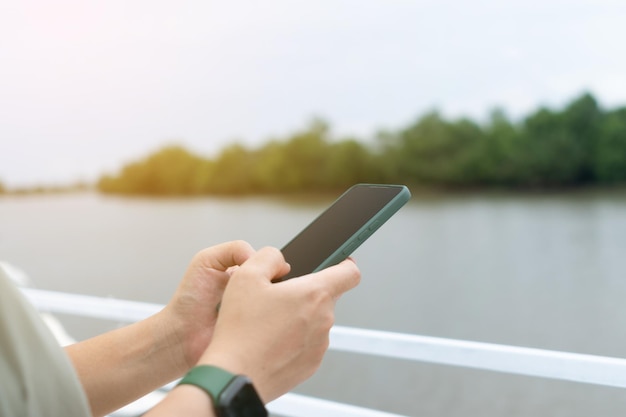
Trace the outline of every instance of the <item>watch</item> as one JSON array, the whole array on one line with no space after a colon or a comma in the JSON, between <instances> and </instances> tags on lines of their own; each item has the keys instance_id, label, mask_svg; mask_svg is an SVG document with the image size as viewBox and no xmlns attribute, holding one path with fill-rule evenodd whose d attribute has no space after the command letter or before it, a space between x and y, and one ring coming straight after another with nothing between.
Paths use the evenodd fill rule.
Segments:
<instances>
[{"instance_id":1,"label":"watch","mask_svg":"<svg viewBox=\"0 0 626 417\"><path fill-rule=\"evenodd\" d=\"M263 402L256 391L250 379L243 375L236 375L214 366L204 365L200 365L191 369L179 383L197 386L211 396L215 411L218 417L267 417L268 414Z\"/></svg>"}]
</instances>

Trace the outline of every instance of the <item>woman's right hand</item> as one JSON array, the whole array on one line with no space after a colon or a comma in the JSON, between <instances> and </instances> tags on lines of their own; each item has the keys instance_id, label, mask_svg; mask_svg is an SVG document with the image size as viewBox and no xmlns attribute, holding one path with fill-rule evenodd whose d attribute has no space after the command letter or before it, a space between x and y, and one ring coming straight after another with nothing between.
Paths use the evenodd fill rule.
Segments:
<instances>
[{"instance_id":1,"label":"woman's right hand","mask_svg":"<svg viewBox=\"0 0 626 417\"><path fill-rule=\"evenodd\" d=\"M350 259L316 273L274 284L272 280L284 275L290 270L280 250L273 248L264 248L254 254L232 273L224 293L212 341L197 363L214 365L236 374L243 374L250 377L264 402L268 402L287 392L310 376L317 370L328 347L330 330L334 322L334 304L342 294L356 286L360 280L360 272L354 262Z\"/></svg>"}]
</instances>

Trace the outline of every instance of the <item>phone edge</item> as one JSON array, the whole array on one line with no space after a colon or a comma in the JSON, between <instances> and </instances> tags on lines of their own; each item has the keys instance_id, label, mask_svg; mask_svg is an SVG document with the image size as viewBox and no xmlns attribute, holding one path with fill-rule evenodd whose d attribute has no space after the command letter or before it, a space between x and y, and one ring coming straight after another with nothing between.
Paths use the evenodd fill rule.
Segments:
<instances>
[{"instance_id":1,"label":"phone edge","mask_svg":"<svg viewBox=\"0 0 626 417\"><path fill-rule=\"evenodd\" d=\"M353 186L389 186L400 187L401 191L378 212L375 216L371 218L356 232L321 264L312 272L317 272L328 267L339 263L348 257L366 241L385 223L407 203L411 197L411 193L407 186L395 184L371 184L364 183ZM361 234L371 227L376 220L379 223L362 239L360 239ZM348 252L344 253L348 248Z\"/></svg>"}]
</instances>

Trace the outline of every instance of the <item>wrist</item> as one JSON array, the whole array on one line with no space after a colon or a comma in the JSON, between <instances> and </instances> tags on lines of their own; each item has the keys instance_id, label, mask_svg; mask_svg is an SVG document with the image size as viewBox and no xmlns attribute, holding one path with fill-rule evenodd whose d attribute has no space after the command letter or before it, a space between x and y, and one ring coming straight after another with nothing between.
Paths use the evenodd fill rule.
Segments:
<instances>
[{"instance_id":1,"label":"wrist","mask_svg":"<svg viewBox=\"0 0 626 417\"><path fill-rule=\"evenodd\" d=\"M175 315L170 313L166 308L153 316L155 340L155 345L161 344L167 346L169 360L171 368L175 371L175 379L185 374L195 363L189 356L188 340L185 330L185 324L182 320L178 320Z\"/></svg>"},{"instance_id":2,"label":"wrist","mask_svg":"<svg viewBox=\"0 0 626 417\"><path fill-rule=\"evenodd\" d=\"M268 417L264 403L254 387L251 380L246 376L231 373L222 368L211 365L198 365L190 370L179 383L179 387L190 385L204 391L212 405L215 413L218 417L238 417L242 416L253 417Z\"/></svg>"}]
</instances>

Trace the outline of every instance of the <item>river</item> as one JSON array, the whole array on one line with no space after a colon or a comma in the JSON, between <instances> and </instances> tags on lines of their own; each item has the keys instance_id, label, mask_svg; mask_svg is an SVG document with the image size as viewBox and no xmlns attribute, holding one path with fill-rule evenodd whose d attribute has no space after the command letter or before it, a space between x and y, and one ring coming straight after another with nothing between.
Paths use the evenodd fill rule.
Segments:
<instances>
[{"instance_id":1,"label":"river","mask_svg":"<svg viewBox=\"0 0 626 417\"><path fill-rule=\"evenodd\" d=\"M363 273L361 286L339 300L336 324L427 335L621 357L626 355L626 193L618 191L590 191L549 194L477 194L416 197L353 254ZM202 248L231 239L245 239L255 247L283 245L331 202L327 199L227 198L159 199L113 197L87 193L60 195L0 196L0 258L26 270L38 288L164 303L168 300L192 255ZM462 417L617 416L626 413L625 390L430 364L414 363L330 351L319 372L296 391L412 416ZM72 334L81 340L120 324L69 317L61 317Z\"/></svg>"}]
</instances>

